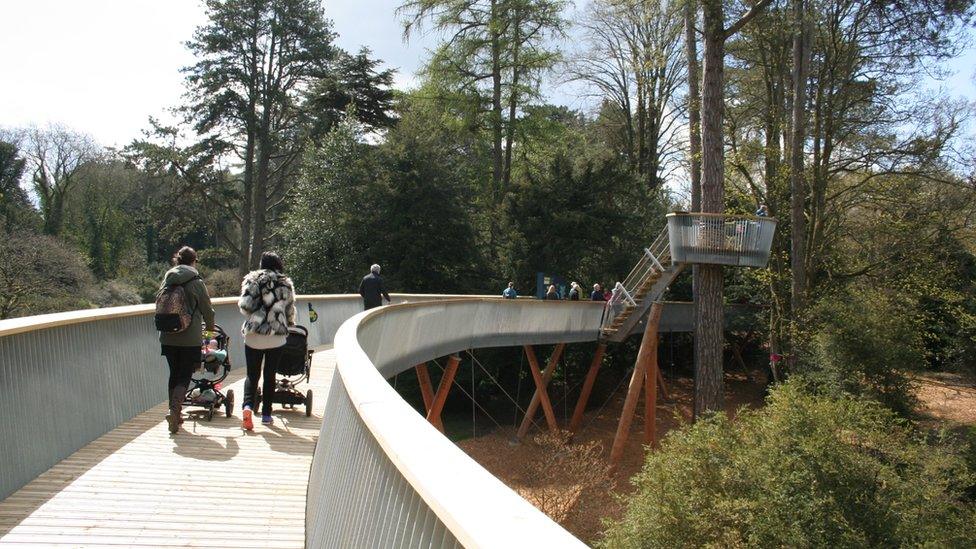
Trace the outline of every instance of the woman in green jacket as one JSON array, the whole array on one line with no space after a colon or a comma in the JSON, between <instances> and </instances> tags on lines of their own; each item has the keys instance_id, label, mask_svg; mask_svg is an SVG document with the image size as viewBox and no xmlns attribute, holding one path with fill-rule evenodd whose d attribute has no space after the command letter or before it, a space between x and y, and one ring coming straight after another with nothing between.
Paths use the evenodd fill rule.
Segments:
<instances>
[{"instance_id":1,"label":"woman in green jacket","mask_svg":"<svg viewBox=\"0 0 976 549\"><path fill-rule=\"evenodd\" d=\"M169 413L166 417L171 434L178 432L182 419L182 404L193 372L201 366L201 347L203 343L203 323L209 333L214 330L214 311L205 283L196 268L197 255L194 249L184 245L174 256L172 260L174 266L165 273L160 289L179 285L183 286L186 297L186 306L192 313L191 322L185 330L173 333L160 332L161 355L166 357L169 368L169 377L167 397L169 401Z\"/></svg>"}]
</instances>

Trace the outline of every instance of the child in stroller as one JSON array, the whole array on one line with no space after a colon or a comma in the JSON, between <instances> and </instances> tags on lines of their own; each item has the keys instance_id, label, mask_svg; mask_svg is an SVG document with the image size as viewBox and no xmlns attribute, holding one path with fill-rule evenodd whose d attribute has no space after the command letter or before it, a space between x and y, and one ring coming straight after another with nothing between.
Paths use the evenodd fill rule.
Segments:
<instances>
[{"instance_id":1,"label":"child in stroller","mask_svg":"<svg viewBox=\"0 0 976 549\"><path fill-rule=\"evenodd\" d=\"M219 326L215 326L215 333L213 338L206 339L201 350L202 367L193 374L184 402L183 406L203 407L206 411L208 421L212 420L216 410L223 406L227 418L231 417L234 401L234 391L229 389L225 395L221 390L221 384L229 374L231 364L229 356L229 338L224 330Z\"/></svg>"},{"instance_id":2,"label":"child in stroller","mask_svg":"<svg viewBox=\"0 0 976 549\"><path fill-rule=\"evenodd\" d=\"M287 409L294 409L295 405L304 405L306 418L311 416L313 392L310 388L303 394L297 389L297 385L309 379L312 351L308 349L307 341L308 331L304 326L291 326L285 344L282 348L281 357L276 372L275 391L271 402L281 404ZM255 402L261 402L261 389L257 388Z\"/></svg>"}]
</instances>

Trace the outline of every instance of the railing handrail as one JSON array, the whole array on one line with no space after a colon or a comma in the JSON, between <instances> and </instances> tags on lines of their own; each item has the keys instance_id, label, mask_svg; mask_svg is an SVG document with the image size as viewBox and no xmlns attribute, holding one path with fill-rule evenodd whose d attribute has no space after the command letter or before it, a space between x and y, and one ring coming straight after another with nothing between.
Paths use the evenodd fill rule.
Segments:
<instances>
[{"instance_id":1,"label":"railing handrail","mask_svg":"<svg viewBox=\"0 0 976 549\"><path fill-rule=\"evenodd\" d=\"M646 283L649 278L656 272L663 274L671 267L664 266L671 263L671 257L669 247L669 233L666 226L654 240L651 245L644 250L636 264L624 280L615 286L618 290L615 296L608 301L601 328L606 329L612 325L618 314L622 312L613 306L626 299L636 307L640 305L633 296L639 287ZM642 304L649 296L645 296L640 299Z\"/></svg>"},{"instance_id":2,"label":"railing handrail","mask_svg":"<svg viewBox=\"0 0 976 549\"><path fill-rule=\"evenodd\" d=\"M100 308L83 309L38 315L26 316L0 320L0 337L36 330L52 328L87 322L153 314L155 309L154 303ZM499 298L502 296L450 294L416 294L394 293L391 297L409 300L464 298ZM301 294L295 297L297 301L343 301L351 299L361 299L360 294ZM238 297L219 297L210 299L214 306L237 303Z\"/></svg>"},{"instance_id":3,"label":"railing handrail","mask_svg":"<svg viewBox=\"0 0 976 549\"><path fill-rule=\"evenodd\" d=\"M666 217L700 217L723 218L742 220L765 220L775 222L777 222L777 218L768 216L759 216L744 214L712 213L702 212L673 212L666 215Z\"/></svg>"}]
</instances>

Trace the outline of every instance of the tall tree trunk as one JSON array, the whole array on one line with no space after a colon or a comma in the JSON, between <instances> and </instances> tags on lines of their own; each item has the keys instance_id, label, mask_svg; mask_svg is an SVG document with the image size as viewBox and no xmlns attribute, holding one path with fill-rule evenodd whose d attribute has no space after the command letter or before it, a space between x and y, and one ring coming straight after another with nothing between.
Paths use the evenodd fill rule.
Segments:
<instances>
[{"instance_id":1,"label":"tall tree trunk","mask_svg":"<svg viewBox=\"0 0 976 549\"><path fill-rule=\"evenodd\" d=\"M518 89L520 73L519 62L521 20L516 16L513 23L515 27L512 47L512 81L510 86L509 109L506 129L502 184L499 199L505 196L505 192L510 188L511 177L513 145L518 101Z\"/></svg>"},{"instance_id":2,"label":"tall tree trunk","mask_svg":"<svg viewBox=\"0 0 976 549\"><path fill-rule=\"evenodd\" d=\"M252 119L249 123L244 159L244 170L242 182L242 201L240 245L238 257L238 273L243 276L249 269L253 199L252 195L253 191L255 146L255 138ZM250 113L254 112L252 106Z\"/></svg>"},{"instance_id":3,"label":"tall tree trunk","mask_svg":"<svg viewBox=\"0 0 976 549\"><path fill-rule=\"evenodd\" d=\"M724 182L723 129L724 99L723 95L725 27L722 0L702 0L704 38L703 44L702 113L702 170L701 201L702 211L708 213L724 213ZM696 357L694 414L696 418L707 411L722 411L724 403L724 388L722 354L723 344L723 298L724 284L722 267L718 265L700 265L695 305L696 325Z\"/></svg>"},{"instance_id":4,"label":"tall tree trunk","mask_svg":"<svg viewBox=\"0 0 976 549\"><path fill-rule=\"evenodd\" d=\"M238 272L242 276L249 270L253 208L253 194L255 170L255 158L257 133L257 107L259 91L258 82L258 58L261 54L258 45L258 41L261 17L259 6L255 4L252 11L251 32L248 56L248 104L245 123L246 139L244 158L244 168L242 185L241 228L240 241L238 257Z\"/></svg>"},{"instance_id":5,"label":"tall tree trunk","mask_svg":"<svg viewBox=\"0 0 976 549\"><path fill-rule=\"evenodd\" d=\"M258 132L257 169L257 176L254 181L253 194L253 216L254 220L250 246L249 269L256 269L259 264L261 255L264 249L266 234L267 202L270 172L271 140L270 132L267 125L270 124L270 116L264 115L262 122L262 129Z\"/></svg>"},{"instance_id":6,"label":"tall tree trunk","mask_svg":"<svg viewBox=\"0 0 976 549\"><path fill-rule=\"evenodd\" d=\"M701 208L701 127L700 105L701 99L699 87L700 72L698 63L696 25L697 4L696 0L687 0L684 6L684 24L688 77L689 152L689 171L691 183L691 212L699 212ZM701 284L701 276L699 265L692 264L692 292L697 314L697 306ZM697 373L698 355L698 337L694 341L694 352L695 370Z\"/></svg>"},{"instance_id":7,"label":"tall tree trunk","mask_svg":"<svg viewBox=\"0 0 976 549\"><path fill-rule=\"evenodd\" d=\"M790 150L791 154L791 175L790 180L791 202L791 263L792 277L791 296L792 318L796 322L802 313L805 299L807 279L806 272L806 252L805 247L807 235L804 207L806 196L806 189L804 173L804 160L807 116L806 111L807 77L810 52L808 27L804 0L793 0L794 17L793 72L792 131Z\"/></svg>"},{"instance_id":8,"label":"tall tree trunk","mask_svg":"<svg viewBox=\"0 0 976 549\"><path fill-rule=\"evenodd\" d=\"M491 20L493 24L491 31L492 81L492 101L491 114L492 136L492 190L491 194L493 206L497 206L501 198L499 194L503 177L503 152L502 137L503 133L502 104L501 46L499 32L494 26L501 17L497 0L491 0Z\"/></svg>"},{"instance_id":9,"label":"tall tree trunk","mask_svg":"<svg viewBox=\"0 0 976 549\"><path fill-rule=\"evenodd\" d=\"M689 0L685 5L685 36L688 72L688 87L689 145L689 168L691 183L691 209L696 212L701 210L701 121L699 81L700 71L698 64L697 43L695 24L696 7L694 0Z\"/></svg>"}]
</instances>

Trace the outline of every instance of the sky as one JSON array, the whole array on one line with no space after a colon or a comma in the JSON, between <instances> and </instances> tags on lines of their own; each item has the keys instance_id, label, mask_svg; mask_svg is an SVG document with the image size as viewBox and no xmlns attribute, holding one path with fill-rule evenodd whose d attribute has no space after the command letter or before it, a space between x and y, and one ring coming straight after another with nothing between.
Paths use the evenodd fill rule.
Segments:
<instances>
[{"instance_id":1,"label":"sky","mask_svg":"<svg viewBox=\"0 0 976 549\"><path fill-rule=\"evenodd\" d=\"M0 127L13 127L35 124L59 123L91 135L104 146L123 146L141 135L150 116L166 118L167 108L180 104L184 83L179 69L193 62L184 44L205 18L200 0L0 0L0 51L5 52L2 83L0 87ZM325 0L326 16L333 20L339 46L353 52L366 45L389 66L398 69L397 85L411 85L428 49L436 43L437 35L415 36L405 43L402 39L402 25L394 10L403 0ZM944 82L930 82L930 86L976 101L976 45L948 67L955 73ZM547 90L548 100L576 108L587 106L574 89L555 85Z\"/></svg>"}]
</instances>

